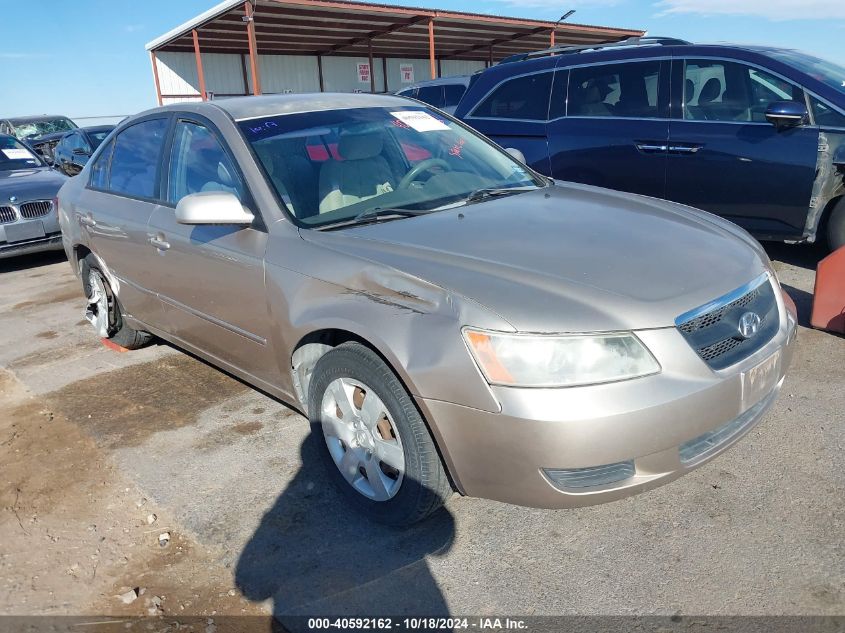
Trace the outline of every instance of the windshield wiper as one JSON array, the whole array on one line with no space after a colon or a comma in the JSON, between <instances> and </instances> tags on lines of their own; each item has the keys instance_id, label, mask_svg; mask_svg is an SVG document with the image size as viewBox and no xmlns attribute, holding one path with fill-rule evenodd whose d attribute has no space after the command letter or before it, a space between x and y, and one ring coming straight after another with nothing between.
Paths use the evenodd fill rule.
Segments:
<instances>
[{"instance_id":1,"label":"windshield wiper","mask_svg":"<svg viewBox=\"0 0 845 633\"><path fill-rule=\"evenodd\" d=\"M416 210L404 208L393 208L373 207L362 212L351 218L342 220L319 227L321 229L328 229L339 228L356 225L360 225L378 222L383 219L390 218L395 219L400 218L417 216L430 212L426 210Z\"/></svg>"},{"instance_id":2,"label":"windshield wiper","mask_svg":"<svg viewBox=\"0 0 845 633\"><path fill-rule=\"evenodd\" d=\"M537 186L528 186L526 187L485 188L478 189L470 193L464 200L465 204L469 204L487 199L493 197L510 195L535 190L541 188Z\"/></svg>"}]
</instances>

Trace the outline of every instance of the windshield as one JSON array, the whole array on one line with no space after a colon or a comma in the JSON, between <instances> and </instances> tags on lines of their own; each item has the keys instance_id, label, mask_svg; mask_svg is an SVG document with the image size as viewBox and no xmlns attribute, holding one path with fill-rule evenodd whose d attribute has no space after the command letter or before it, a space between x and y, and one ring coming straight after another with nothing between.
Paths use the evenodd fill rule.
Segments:
<instances>
[{"instance_id":1,"label":"windshield","mask_svg":"<svg viewBox=\"0 0 845 633\"><path fill-rule=\"evenodd\" d=\"M59 118L34 121L19 122L11 121L14 128L14 132L17 137L22 139L60 132L70 131L77 127L73 122L66 118L61 117Z\"/></svg>"},{"instance_id":2,"label":"windshield","mask_svg":"<svg viewBox=\"0 0 845 633\"><path fill-rule=\"evenodd\" d=\"M841 66L829 61L795 51L771 51L771 56L782 62L790 65L840 92L845 94L845 67Z\"/></svg>"},{"instance_id":3,"label":"windshield","mask_svg":"<svg viewBox=\"0 0 845 633\"><path fill-rule=\"evenodd\" d=\"M41 167L45 165L32 151L19 141L11 137L5 136L0 136L0 171L8 171L22 169L30 169L36 167Z\"/></svg>"},{"instance_id":4,"label":"windshield","mask_svg":"<svg viewBox=\"0 0 845 633\"><path fill-rule=\"evenodd\" d=\"M371 215L387 216L391 210L426 212L463 201L479 189L528 188L543 186L545 182L534 175L504 152L494 147L477 135L437 113L420 106L399 106L390 108L367 108L325 111L262 118L241 122L240 126L277 193L303 226L321 227Z\"/></svg>"}]
</instances>

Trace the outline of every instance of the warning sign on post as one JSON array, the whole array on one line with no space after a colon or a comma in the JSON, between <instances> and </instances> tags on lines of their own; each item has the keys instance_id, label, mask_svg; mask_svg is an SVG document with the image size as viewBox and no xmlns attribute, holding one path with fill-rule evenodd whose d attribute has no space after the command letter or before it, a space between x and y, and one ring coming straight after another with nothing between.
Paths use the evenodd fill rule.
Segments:
<instances>
[{"instance_id":1,"label":"warning sign on post","mask_svg":"<svg viewBox=\"0 0 845 633\"><path fill-rule=\"evenodd\" d=\"M400 65L400 74L402 83L407 84L414 83L414 66L409 64L407 65Z\"/></svg>"},{"instance_id":2,"label":"warning sign on post","mask_svg":"<svg viewBox=\"0 0 845 633\"><path fill-rule=\"evenodd\" d=\"M369 63L358 63L357 66L358 81L361 83L370 83L370 67Z\"/></svg>"}]
</instances>

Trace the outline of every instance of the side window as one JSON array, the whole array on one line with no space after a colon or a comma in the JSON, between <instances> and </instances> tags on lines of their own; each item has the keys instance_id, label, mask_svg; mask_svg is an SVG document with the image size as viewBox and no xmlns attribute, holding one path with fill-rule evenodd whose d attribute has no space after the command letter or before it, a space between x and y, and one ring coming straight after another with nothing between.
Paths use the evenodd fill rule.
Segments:
<instances>
[{"instance_id":1,"label":"side window","mask_svg":"<svg viewBox=\"0 0 845 633\"><path fill-rule=\"evenodd\" d=\"M171 154L167 198L170 203L177 204L182 197L198 192L217 191L234 193L240 200L244 199L242 186L232 162L215 135L206 126L186 121L179 121L175 129Z\"/></svg>"},{"instance_id":2,"label":"side window","mask_svg":"<svg viewBox=\"0 0 845 633\"><path fill-rule=\"evenodd\" d=\"M661 61L648 61L575 68L570 71L568 116L659 118L658 93Z\"/></svg>"},{"instance_id":3,"label":"side window","mask_svg":"<svg viewBox=\"0 0 845 633\"><path fill-rule=\"evenodd\" d=\"M804 97L801 89L788 82L759 69L734 62L707 60L686 60L684 76L684 118L688 120L747 122L766 122L765 113L770 103L777 101L803 101Z\"/></svg>"},{"instance_id":4,"label":"side window","mask_svg":"<svg viewBox=\"0 0 845 633\"><path fill-rule=\"evenodd\" d=\"M495 118L541 120L546 120L548 115L548 108L552 77L552 72L544 72L512 78L503 83L472 112L471 116L477 118Z\"/></svg>"},{"instance_id":5,"label":"side window","mask_svg":"<svg viewBox=\"0 0 845 633\"><path fill-rule=\"evenodd\" d=\"M417 98L422 101L436 107L440 108L444 106L443 90L443 86L439 85L434 86L425 86L419 88Z\"/></svg>"},{"instance_id":6,"label":"side window","mask_svg":"<svg viewBox=\"0 0 845 633\"><path fill-rule=\"evenodd\" d=\"M78 133L74 133L65 138L64 142L67 148L72 151L78 149L87 149L87 145L83 137Z\"/></svg>"},{"instance_id":7,"label":"side window","mask_svg":"<svg viewBox=\"0 0 845 633\"><path fill-rule=\"evenodd\" d=\"M152 198L157 197L157 176L168 119L154 119L132 125L121 132L115 139L110 171L108 189L113 192L135 197Z\"/></svg>"},{"instance_id":8,"label":"side window","mask_svg":"<svg viewBox=\"0 0 845 633\"><path fill-rule=\"evenodd\" d=\"M845 128L845 115L838 112L829 105L814 97L810 97L811 106L813 111L815 123L820 126L825 127Z\"/></svg>"},{"instance_id":9,"label":"side window","mask_svg":"<svg viewBox=\"0 0 845 633\"><path fill-rule=\"evenodd\" d=\"M91 176L89 184L90 188L103 190L107 189L109 170L109 166L111 159L114 145L114 141L111 141L98 156L91 169Z\"/></svg>"},{"instance_id":10,"label":"side window","mask_svg":"<svg viewBox=\"0 0 845 633\"><path fill-rule=\"evenodd\" d=\"M444 86L445 92L445 106L454 106L458 104L466 90L465 86L461 84L449 84Z\"/></svg>"}]
</instances>

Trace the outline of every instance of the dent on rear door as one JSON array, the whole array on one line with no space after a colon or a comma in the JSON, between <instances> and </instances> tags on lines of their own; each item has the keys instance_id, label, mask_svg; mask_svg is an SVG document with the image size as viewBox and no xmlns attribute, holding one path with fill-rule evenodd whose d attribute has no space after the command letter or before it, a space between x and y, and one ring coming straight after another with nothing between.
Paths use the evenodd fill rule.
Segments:
<instances>
[{"instance_id":1,"label":"dent on rear door","mask_svg":"<svg viewBox=\"0 0 845 633\"><path fill-rule=\"evenodd\" d=\"M149 285L149 259L153 254L147 240L147 222L156 204L84 188L76 206L76 221L81 224L81 230L86 233L93 252L102 260L117 283L114 289L126 314L153 325L161 322L161 309L159 300Z\"/></svg>"}]
</instances>

